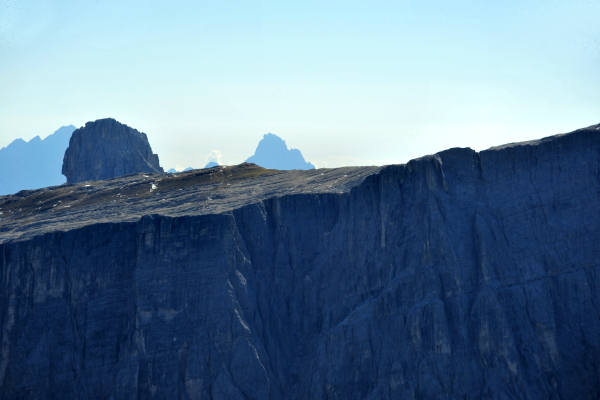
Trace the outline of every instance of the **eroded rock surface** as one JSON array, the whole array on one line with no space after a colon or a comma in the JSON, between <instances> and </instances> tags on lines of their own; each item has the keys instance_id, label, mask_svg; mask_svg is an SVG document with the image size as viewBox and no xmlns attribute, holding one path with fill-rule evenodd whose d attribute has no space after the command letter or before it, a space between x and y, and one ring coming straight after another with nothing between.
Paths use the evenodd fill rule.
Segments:
<instances>
[{"instance_id":1,"label":"eroded rock surface","mask_svg":"<svg viewBox=\"0 0 600 400\"><path fill-rule=\"evenodd\" d=\"M367 399L563 399L598 399L600 389L600 125L530 143L509 145L477 153L469 149L452 149L396 166L303 171L269 171L250 165L190 172L173 176L141 175L0 197L0 352L0 398L60 398Z\"/></svg>"},{"instance_id":2,"label":"eroded rock surface","mask_svg":"<svg viewBox=\"0 0 600 400\"><path fill-rule=\"evenodd\" d=\"M69 142L69 146L65 152L63 160L62 173L67 177L67 183L76 183L86 181L109 179L142 172L151 173L159 173L163 171L159 164L158 155L152 153L146 134L129 127L111 118L107 118L86 123L85 126L74 131Z\"/></svg>"}]
</instances>

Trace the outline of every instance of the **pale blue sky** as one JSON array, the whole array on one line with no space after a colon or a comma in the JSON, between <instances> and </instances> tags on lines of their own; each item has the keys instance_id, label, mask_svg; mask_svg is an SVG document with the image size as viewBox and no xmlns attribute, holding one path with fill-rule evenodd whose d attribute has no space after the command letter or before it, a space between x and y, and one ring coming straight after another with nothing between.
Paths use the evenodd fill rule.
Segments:
<instances>
[{"instance_id":1,"label":"pale blue sky","mask_svg":"<svg viewBox=\"0 0 600 400\"><path fill-rule=\"evenodd\" d=\"M0 0L0 148L17 137L45 136L64 124L82 125L87 121L109 116L147 133L165 168L202 167L211 151L221 151L225 164L239 163L252 154L263 133L274 132L302 151L306 159L321 167L345 165L397 163L453 146L468 146L479 149L511 141L524 140L566 131L600 122L600 1L396 1L392 2L312 1L293 2L269 1L154 2L144 1L30 1Z\"/></svg>"}]
</instances>

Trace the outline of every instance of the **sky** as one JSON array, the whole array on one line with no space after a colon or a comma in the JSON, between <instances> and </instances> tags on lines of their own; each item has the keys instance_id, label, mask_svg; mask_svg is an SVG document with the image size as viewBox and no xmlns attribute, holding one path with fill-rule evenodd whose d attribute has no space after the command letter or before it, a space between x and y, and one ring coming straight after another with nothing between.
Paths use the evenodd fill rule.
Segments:
<instances>
[{"instance_id":1,"label":"sky","mask_svg":"<svg viewBox=\"0 0 600 400\"><path fill-rule=\"evenodd\" d=\"M600 0L540 1L312 1L98 1L0 0L0 148L16 138L44 137L64 125L82 126L88 121L109 116L146 133L164 168L201 167L212 157L226 164L237 164L251 156L264 133L273 132L301 151L306 159L319 167L402 163L416 157L452 147L470 147L478 150L509 142L528 140L600 123Z\"/></svg>"}]
</instances>

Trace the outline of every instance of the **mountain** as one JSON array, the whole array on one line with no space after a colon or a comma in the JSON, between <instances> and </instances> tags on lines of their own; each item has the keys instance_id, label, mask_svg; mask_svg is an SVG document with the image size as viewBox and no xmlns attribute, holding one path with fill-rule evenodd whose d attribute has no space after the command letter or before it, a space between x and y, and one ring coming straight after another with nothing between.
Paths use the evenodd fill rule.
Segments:
<instances>
[{"instance_id":1,"label":"mountain","mask_svg":"<svg viewBox=\"0 0 600 400\"><path fill-rule=\"evenodd\" d=\"M210 168L215 167L221 165L214 161L210 161L204 166L205 170L206 168Z\"/></svg>"},{"instance_id":2,"label":"mountain","mask_svg":"<svg viewBox=\"0 0 600 400\"><path fill-rule=\"evenodd\" d=\"M0 233L0 399L79 398L345 399L600 399L600 125L563 135L476 152L467 148L454 148L400 165L285 171L269 170L250 164L169 175L138 174L112 180L49 188L0 198L0 211L3 215Z\"/></svg>"},{"instance_id":3,"label":"mountain","mask_svg":"<svg viewBox=\"0 0 600 400\"><path fill-rule=\"evenodd\" d=\"M10 194L26 189L35 189L55 185L59 185L65 182L65 178L61 173L62 159L72 133L76 129L73 125L61 127L43 140L38 136L26 142L21 139L16 139L6 147L0 149L0 195Z\"/></svg>"},{"instance_id":4,"label":"mountain","mask_svg":"<svg viewBox=\"0 0 600 400\"><path fill-rule=\"evenodd\" d=\"M87 122L85 126L74 131L69 142L69 146L64 154L62 172L67 178L67 183L72 183L113 178L140 172L155 173L162 173L163 169L159 165L158 155L153 153L145 133L140 132L111 118L106 118L91 122Z\"/></svg>"},{"instance_id":5,"label":"mountain","mask_svg":"<svg viewBox=\"0 0 600 400\"><path fill-rule=\"evenodd\" d=\"M188 172L193 170L195 168L191 167L188 167L178 172ZM176 169L172 168L171 167L168 171L167 169L167 173L177 173L178 171Z\"/></svg>"},{"instance_id":6,"label":"mountain","mask_svg":"<svg viewBox=\"0 0 600 400\"><path fill-rule=\"evenodd\" d=\"M305 161L301 153L298 149L288 149L284 140L272 133L267 133L259 143L254 155L247 159L246 162L251 163L270 169L288 170L299 169L299 170L314 169L314 165L309 162Z\"/></svg>"}]
</instances>

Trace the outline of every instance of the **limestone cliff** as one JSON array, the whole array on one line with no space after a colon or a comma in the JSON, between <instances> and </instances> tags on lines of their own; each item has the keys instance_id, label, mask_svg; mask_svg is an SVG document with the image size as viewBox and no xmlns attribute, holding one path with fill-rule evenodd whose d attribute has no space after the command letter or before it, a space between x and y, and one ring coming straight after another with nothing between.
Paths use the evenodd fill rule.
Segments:
<instances>
[{"instance_id":1,"label":"limestone cliff","mask_svg":"<svg viewBox=\"0 0 600 400\"><path fill-rule=\"evenodd\" d=\"M402 165L297 171L273 171L246 164L171 175L138 175L107 181L45 189L0 198L0 398L54 398L371 399L482 399L598 399L600 393L600 125L569 134L477 152L467 149L452 149Z\"/></svg>"}]
</instances>

